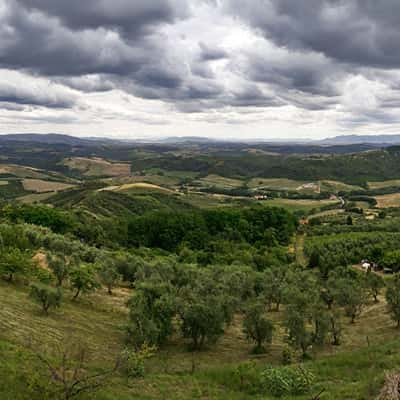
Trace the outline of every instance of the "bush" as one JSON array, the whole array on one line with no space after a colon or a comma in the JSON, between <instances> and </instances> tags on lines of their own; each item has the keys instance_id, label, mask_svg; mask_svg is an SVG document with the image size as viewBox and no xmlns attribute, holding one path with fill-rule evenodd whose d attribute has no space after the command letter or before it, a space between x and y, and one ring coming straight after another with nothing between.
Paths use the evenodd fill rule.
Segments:
<instances>
[{"instance_id":1,"label":"bush","mask_svg":"<svg viewBox=\"0 0 400 400\"><path fill-rule=\"evenodd\" d=\"M289 347L287 347L287 346L283 348L282 353L282 362L285 366L286 365L292 364L296 356L295 351Z\"/></svg>"},{"instance_id":2,"label":"bush","mask_svg":"<svg viewBox=\"0 0 400 400\"><path fill-rule=\"evenodd\" d=\"M278 397L286 395L298 395L307 393L309 391L314 380L314 376L312 373L300 366L295 367L283 366L285 367L274 368L270 367L261 373L261 384L266 391L273 396Z\"/></svg>"},{"instance_id":3,"label":"bush","mask_svg":"<svg viewBox=\"0 0 400 400\"><path fill-rule=\"evenodd\" d=\"M127 377L131 378L135 378L144 377L145 371L145 361L150 358L155 354L156 347L152 346L149 346L145 344L137 350L132 350L128 348L125 348L122 354L122 368Z\"/></svg>"}]
</instances>

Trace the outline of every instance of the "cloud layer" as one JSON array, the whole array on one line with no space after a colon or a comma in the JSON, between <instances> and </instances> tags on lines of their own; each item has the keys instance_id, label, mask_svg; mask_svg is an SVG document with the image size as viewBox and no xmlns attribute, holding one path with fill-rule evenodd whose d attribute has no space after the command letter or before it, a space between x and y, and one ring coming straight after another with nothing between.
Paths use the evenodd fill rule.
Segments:
<instances>
[{"instance_id":1,"label":"cloud layer","mask_svg":"<svg viewBox=\"0 0 400 400\"><path fill-rule=\"evenodd\" d=\"M130 136L151 135L197 135L241 137L321 137L350 131L363 133L396 132L400 121L400 53L396 50L400 39L400 3L393 0L168 0L71 0L67 2L50 0L0 0L0 131L15 131L17 127L31 131L31 123L39 131L61 129L68 133Z\"/></svg>"}]
</instances>

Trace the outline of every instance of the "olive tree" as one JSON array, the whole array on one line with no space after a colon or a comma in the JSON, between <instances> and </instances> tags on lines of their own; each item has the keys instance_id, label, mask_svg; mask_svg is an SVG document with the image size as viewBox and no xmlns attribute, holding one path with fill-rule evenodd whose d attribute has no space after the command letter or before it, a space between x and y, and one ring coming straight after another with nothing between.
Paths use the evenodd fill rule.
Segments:
<instances>
[{"instance_id":1,"label":"olive tree","mask_svg":"<svg viewBox=\"0 0 400 400\"><path fill-rule=\"evenodd\" d=\"M138 348L146 344L159 346L164 344L173 332L173 327L172 320L176 313L175 295L173 297L171 285L157 282L147 282L139 285L134 294L128 303L129 309L128 340Z\"/></svg>"},{"instance_id":2,"label":"olive tree","mask_svg":"<svg viewBox=\"0 0 400 400\"><path fill-rule=\"evenodd\" d=\"M121 280L121 276L118 271L115 263L111 257L106 257L97 261L96 264L98 270L98 274L101 282L107 289L109 295L112 295L112 290L117 284Z\"/></svg>"},{"instance_id":3,"label":"olive tree","mask_svg":"<svg viewBox=\"0 0 400 400\"><path fill-rule=\"evenodd\" d=\"M77 257L68 257L64 254L59 253L55 254L48 253L46 256L47 262L49 267L53 273L56 279L57 285L58 287L62 287L63 283L68 277L70 269L74 266L77 265L78 261Z\"/></svg>"},{"instance_id":4,"label":"olive tree","mask_svg":"<svg viewBox=\"0 0 400 400\"><path fill-rule=\"evenodd\" d=\"M192 343L192 348L195 350L201 349L204 345L206 341L210 343L215 343L224 332L224 329L226 321L225 313L222 304L214 297L207 298L195 294L189 299L181 304L179 313L182 321L181 326L183 337L191 339Z\"/></svg>"},{"instance_id":5,"label":"olive tree","mask_svg":"<svg viewBox=\"0 0 400 400\"><path fill-rule=\"evenodd\" d=\"M341 278L337 283L334 296L337 304L344 308L346 314L350 319L350 323L355 323L356 318L360 315L365 304L365 292L363 287L361 283L356 279L350 280L345 278Z\"/></svg>"},{"instance_id":6,"label":"olive tree","mask_svg":"<svg viewBox=\"0 0 400 400\"><path fill-rule=\"evenodd\" d=\"M320 344L324 342L328 329L328 324L326 314L326 307L323 307L320 296L316 295L320 290L317 281L311 272L298 269L290 271L288 278L288 284L286 288L284 297L286 306L284 312L284 326L286 327L288 343L295 349L300 349L303 358L307 357L309 348L315 343Z\"/></svg>"},{"instance_id":7,"label":"olive tree","mask_svg":"<svg viewBox=\"0 0 400 400\"><path fill-rule=\"evenodd\" d=\"M72 299L76 300L81 293L89 293L94 291L99 288L99 285L95 271L93 267L87 264L82 264L75 267L70 271L69 275L71 284L71 287L75 292Z\"/></svg>"},{"instance_id":8,"label":"olive tree","mask_svg":"<svg viewBox=\"0 0 400 400\"><path fill-rule=\"evenodd\" d=\"M223 279L218 278L212 271L202 270L194 275L185 287L181 288L178 303L178 311L181 322L181 330L183 337L191 340L191 345L192 349L197 350L202 348L206 342L211 343L215 343L224 332L226 327L230 324L234 313L236 309L237 303L231 294Z\"/></svg>"},{"instance_id":9,"label":"olive tree","mask_svg":"<svg viewBox=\"0 0 400 400\"><path fill-rule=\"evenodd\" d=\"M271 309L273 304L275 304L275 310L279 312L280 305L283 301L284 291L286 283L286 269L282 266L274 266L270 268L265 270L264 275L263 290L269 309Z\"/></svg>"},{"instance_id":10,"label":"olive tree","mask_svg":"<svg viewBox=\"0 0 400 400\"><path fill-rule=\"evenodd\" d=\"M30 291L30 297L36 302L40 304L44 313L48 315L50 308L58 308L61 304L62 294L59 288L54 288L50 286L37 283L32 283Z\"/></svg>"},{"instance_id":11,"label":"olive tree","mask_svg":"<svg viewBox=\"0 0 400 400\"><path fill-rule=\"evenodd\" d=\"M274 330L273 324L270 320L266 318L265 313L265 309L264 305L260 302L255 302L249 305L248 305L244 312L243 326L243 330L248 340L255 342L255 346L253 352L257 354L264 353L266 350L264 345L269 344L272 342L273 328Z\"/></svg>"},{"instance_id":12,"label":"olive tree","mask_svg":"<svg viewBox=\"0 0 400 400\"><path fill-rule=\"evenodd\" d=\"M365 277L365 281L364 281L366 289L373 298L375 302L379 302L378 297L382 289L385 285L383 278L379 275L373 272L369 271L368 271Z\"/></svg>"},{"instance_id":13,"label":"olive tree","mask_svg":"<svg viewBox=\"0 0 400 400\"><path fill-rule=\"evenodd\" d=\"M33 266L33 264L30 253L26 251L23 251L18 248L9 247L7 248L3 248L0 253L0 275L3 275L10 283L17 277L23 277L29 274Z\"/></svg>"}]
</instances>

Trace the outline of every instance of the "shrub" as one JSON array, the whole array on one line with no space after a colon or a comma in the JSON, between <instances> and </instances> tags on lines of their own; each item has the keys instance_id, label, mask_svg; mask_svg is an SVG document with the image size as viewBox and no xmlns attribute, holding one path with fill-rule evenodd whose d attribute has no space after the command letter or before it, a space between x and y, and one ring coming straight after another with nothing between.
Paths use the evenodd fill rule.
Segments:
<instances>
[{"instance_id":1,"label":"shrub","mask_svg":"<svg viewBox=\"0 0 400 400\"><path fill-rule=\"evenodd\" d=\"M312 373L300 366L295 367L283 366L285 367L274 368L270 367L261 373L261 382L264 389L273 396L280 397L286 395L298 395L307 393L309 391L314 380L314 376Z\"/></svg>"},{"instance_id":2,"label":"shrub","mask_svg":"<svg viewBox=\"0 0 400 400\"><path fill-rule=\"evenodd\" d=\"M156 348L155 346L148 346L146 343L137 350L134 350L127 348L124 349L122 353L122 369L126 376L131 378L135 378L144 377L145 371L145 361L150 358L155 354Z\"/></svg>"}]
</instances>

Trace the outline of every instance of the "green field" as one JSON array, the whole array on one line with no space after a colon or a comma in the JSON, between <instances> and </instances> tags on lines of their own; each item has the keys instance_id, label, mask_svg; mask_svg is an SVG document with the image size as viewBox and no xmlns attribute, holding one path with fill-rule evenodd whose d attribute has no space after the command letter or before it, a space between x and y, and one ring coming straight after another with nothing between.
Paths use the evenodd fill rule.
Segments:
<instances>
[{"instance_id":1,"label":"green field","mask_svg":"<svg viewBox=\"0 0 400 400\"><path fill-rule=\"evenodd\" d=\"M281 178L277 179L254 178L249 181L249 187L251 188L277 190L289 190L294 191L298 190L303 185L309 183L305 181L296 181L294 180Z\"/></svg>"},{"instance_id":2,"label":"green field","mask_svg":"<svg viewBox=\"0 0 400 400\"><path fill-rule=\"evenodd\" d=\"M322 190L335 193L342 191L343 192L358 191L363 190L363 188L359 186L346 184L342 182L338 181L327 180L323 180L322 182L321 180L321 190Z\"/></svg>"},{"instance_id":3,"label":"green field","mask_svg":"<svg viewBox=\"0 0 400 400\"><path fill-rule=\"evenodd\" d=\"M271 199L262 201L262 204L269 206L273 206L282 207L287 209L291 211L301 211L308 212L312 210L318 210L322 207L327 206L332 206L337 204L339 206L340 203L334 200L304 200L286 199L281 198L277 199Z\"/></svg>"},{"instance_id":4,"label":"green field","mask_svg":"<svg viewBox=\"0 0 400 400\"><path fill-rule=\"evenodd\" d=\"M400 187L400 180L398 179L396 180L379 181L373 182L368 182L368 187L371 189L379 189L383 188L396 186Z\"/></svg>"},{"instance_id":5,"label":"green field","mask_svg":"<svg viewBox=\"0 0 400 400\"><path fill-rule=\"evenodd\" d=\"M243 185L243 181L242 181L238 179L226 178L221 176L215 175L209 175L204 178L200 179L199 182L203 185L208 187L213 186L222 188L227 189L237 188Z\"/></svg>"}]
</instances>

